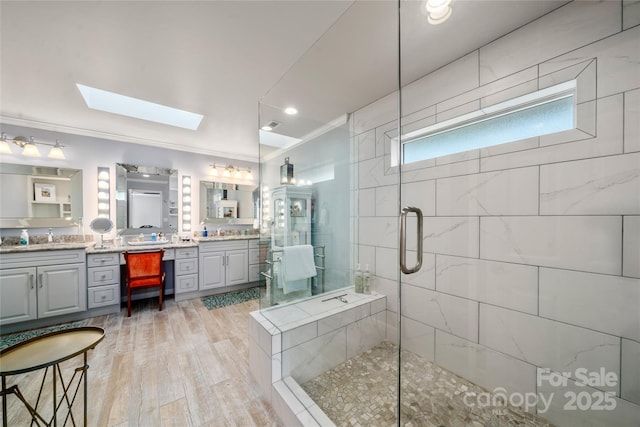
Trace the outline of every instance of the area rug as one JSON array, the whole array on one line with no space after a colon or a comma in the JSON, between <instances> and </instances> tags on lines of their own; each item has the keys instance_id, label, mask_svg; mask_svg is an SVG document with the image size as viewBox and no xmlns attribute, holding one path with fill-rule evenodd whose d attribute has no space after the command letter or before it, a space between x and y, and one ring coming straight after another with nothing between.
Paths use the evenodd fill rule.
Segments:
<instances>
[{"instance_id":1,"label":"area rug","mask_svg":"<svg viewBox=\"0 0 640 427\"><path fill-rule=\"evenodd\" d=\"M251 288L227 293L204 297L200 298L207 309L211 310L212 309L219 308L244 302L260 298L259 287Z\"/></svg>"},{"instance_id":2,"label":"area rug","mask_svg":"<svg viewBox=\"0 0 640 427\"><path fill-rule=\"evenodd\" d=\"M0 350L4 350L6 348L31 338L52 332L84 326L84 321L62 324L44 328L30 330L0 337Z\"/></svg>"}]
</instances>

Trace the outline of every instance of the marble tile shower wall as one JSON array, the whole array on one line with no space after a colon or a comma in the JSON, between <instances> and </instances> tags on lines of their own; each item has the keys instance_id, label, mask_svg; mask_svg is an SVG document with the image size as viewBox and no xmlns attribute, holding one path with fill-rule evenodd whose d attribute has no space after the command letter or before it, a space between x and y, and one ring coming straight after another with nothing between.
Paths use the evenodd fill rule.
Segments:
<instances>
[{"instance_id":1,"label":"marble tile shower wall","mask_svg":"<svg viewBox=\"0 0 640 427\"><path fill-rule=\"evenodd\" d=\"M640 2L605 1L601 2L573 2L403 88L403 124L405 132L567 80L577 79L577 130L419 162L403 168L402 204L418 206L424 211L424 264L420 273L402 277L403 346L491 390L501 386L510 393L554 393L550 408L543 416L560 425L639 425L640 408ZM357 179L353 197L357 202L357 251L360 263L375 267L375 291L388 295L388 339L396 342L398 235L398 170L389 166L390 141L396 134L396 93L358 110L352 117L354 163ZM615 410L573 410L564 393L587 391L592 399L603 391L615 392ZM575 381L580 368L590 373L612 372L616 377L614 384L592 383L587 387ZM563 385L551 384L538 375L540 367L571 375Z\"/></svg>"}]
</instances>

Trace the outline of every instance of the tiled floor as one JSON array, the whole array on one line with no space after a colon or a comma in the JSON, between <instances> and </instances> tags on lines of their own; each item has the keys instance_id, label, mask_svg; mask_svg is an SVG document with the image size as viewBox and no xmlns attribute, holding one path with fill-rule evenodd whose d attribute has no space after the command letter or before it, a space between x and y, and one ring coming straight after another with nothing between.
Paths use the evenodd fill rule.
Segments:
<instances>
[{"instance_id":1,"label":"tiled floor","mask_svg":"<svg viewBox=\"0 0 640 427\"><path fill-rule=\"evenodd\" d=\"M502 406L471 407L465 404L464 395L487 393L484 389L408 351L402 351L402 383L401 424L407 427L491 427L514 426L531 427L552 425L544 420L514 407ZM359 355L305 383L301 386L337 426L388 427L396 425L398 357L397 347L388 343L383 343ZM467 398L467 402L474 400Z\"/></svg>"}]
</instances>

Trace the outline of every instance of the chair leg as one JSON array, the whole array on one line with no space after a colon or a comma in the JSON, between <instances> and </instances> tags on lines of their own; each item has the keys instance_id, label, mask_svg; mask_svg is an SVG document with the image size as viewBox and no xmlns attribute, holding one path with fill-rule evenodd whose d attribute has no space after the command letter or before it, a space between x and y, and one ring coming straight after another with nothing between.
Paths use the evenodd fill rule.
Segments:
<instances>
[{"instance_id":1,"label":"chair leg","mask_svg":"<svg viewBox=\"0 0 640 427\"><path fill-rule=\"evenodd\" d=\"M159 289L159 311L162 311L163 299L163 286L161 285Z\"/></svg>"},{"instance_id":2,"label":"chair leg","mask_svg":"<svg viewBox=\"0 0 640 427\"><path fill-rule=\"evenodd\" d=\"M127 317L130 317L131 315L131 288L129 287L127 287Z\"/></svg>"}]
</instances>

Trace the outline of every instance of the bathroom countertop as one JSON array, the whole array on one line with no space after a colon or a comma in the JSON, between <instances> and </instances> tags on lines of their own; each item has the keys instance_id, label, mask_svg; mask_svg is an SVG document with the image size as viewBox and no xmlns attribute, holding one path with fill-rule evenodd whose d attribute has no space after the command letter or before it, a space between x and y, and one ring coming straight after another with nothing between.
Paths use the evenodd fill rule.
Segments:
<instances>
[{"instance_id":1,"label":"bathroom countertop","mask_svg":"<svg viewBox=\"0 0 640 427\"><path fill-rule=\"evenodd\" d=\"M255 233L250 235L237 235L219 236L197 237L193 237L194 241L199 242L213 242L217 241L240 240L253 240L258 239L261 237Z\"/></svg>"},{"instance_id":2,"label":"bathroom countertop","mask_svg":"<svg viewBox=\"0 0 640 427\"><path fill-rule=\"evenodd\" d=\"M86 249L96 243L92 241L93 242L74 242L52 243L22 245L6 245L0 246L0 253L14 253L38 251L66 250L81 249Z\"/></svg>"}]
</instances>

